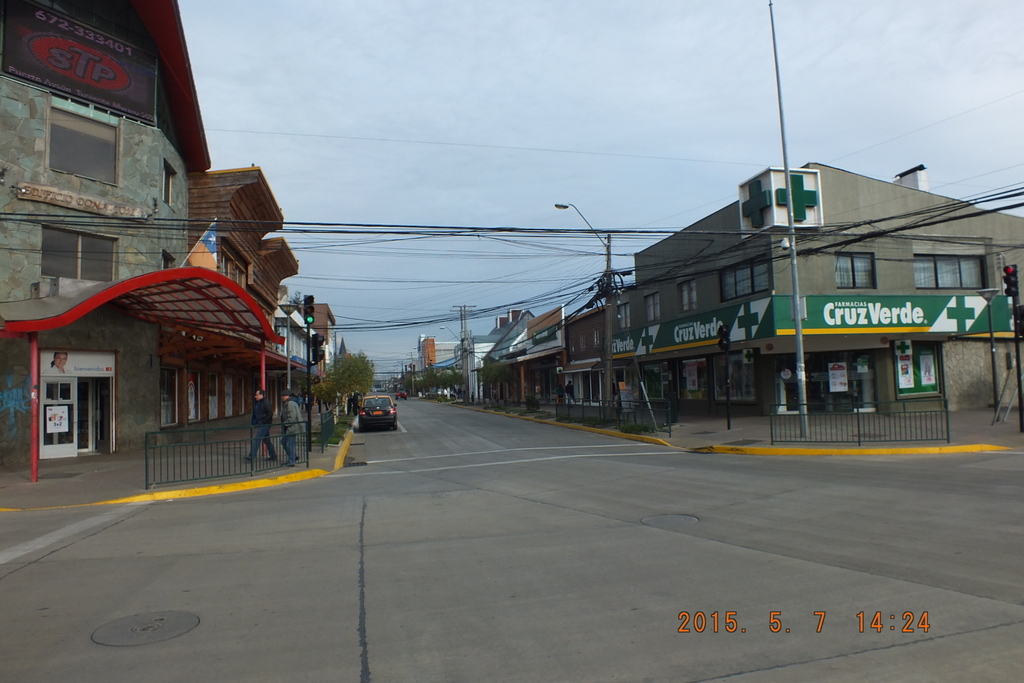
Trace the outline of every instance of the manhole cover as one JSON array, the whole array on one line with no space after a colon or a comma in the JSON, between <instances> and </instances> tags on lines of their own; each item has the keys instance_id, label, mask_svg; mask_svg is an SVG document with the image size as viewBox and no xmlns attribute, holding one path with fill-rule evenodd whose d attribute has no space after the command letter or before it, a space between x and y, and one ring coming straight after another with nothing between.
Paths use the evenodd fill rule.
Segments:
<instances>
[{"instance_id":1,"label":"manhole cover","mask_svg":"<svg viewBox=\"0 0 1024 683\"><path fill-rule=\"evenodd\" d=\"M681 532L683 527L691 525L700 521L697 517L689 515L679 514L671 515L660 515L648 517L641 520L643 524L666 531Z\"/></svg>"},{"instance_id":2,"label":"manhole cover","mask_svg":"<svg viewBox=\"0 0 1024 683\"><path fill-rule=\"evenodd\" d=\"M98 644L110 646L130 646L145 645L171 639L186 633L196 627L200 621L199 617L190 613L174 611L146 613L120 619L100 627L92 635L92 641Z\"/></svg>"}]
</instances>

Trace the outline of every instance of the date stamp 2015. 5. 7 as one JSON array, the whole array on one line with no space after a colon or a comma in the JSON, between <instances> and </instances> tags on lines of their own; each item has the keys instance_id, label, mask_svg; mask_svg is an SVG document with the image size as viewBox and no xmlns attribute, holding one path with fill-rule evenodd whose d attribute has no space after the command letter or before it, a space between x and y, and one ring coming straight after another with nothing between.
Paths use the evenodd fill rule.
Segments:
<instances>
[{"instance_id":1,"label":"date stamp 2015. 5. 7","mask_svg":"<svg viewBox=\"0 0 1024 683\"><path fill-rule=\"evenodd\" d=\"M787 617L787 621L783 624L783 613L779 611L769 611L768 619L744 618L742 624L738 611L693 611L681 611L678 616L678 633L748 633L748 627L753 631L766 627L770 633L810 632L821 633L825 630L827 612L823 610L799 617ZM873 630L880 634L886 631L912 634L919 631L927 633L931 627L928 611L915 612L911 611L888 613L882 611L870 612L861 611L844 621L851 629L855 621L859 634Z\"/></svg>"}]
</instances>

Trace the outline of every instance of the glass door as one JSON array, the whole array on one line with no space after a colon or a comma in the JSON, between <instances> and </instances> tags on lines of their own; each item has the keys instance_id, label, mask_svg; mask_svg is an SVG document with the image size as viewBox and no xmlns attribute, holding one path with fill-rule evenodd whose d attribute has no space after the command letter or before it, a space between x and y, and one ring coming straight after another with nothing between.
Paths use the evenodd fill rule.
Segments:
<instances>
[{"instance_id":1,"label":"glass door","mask_svg":"<svg viewBox=\"0 0 1024 683\"><path fill-rule=\"evenodd\" d=\"M40 430L41 434L40 458L50 458L73 457L78 453L77 443L78 425L76 408L79 400L76 378L44 380L42 397Z\"/></svg>"}]
</instances>

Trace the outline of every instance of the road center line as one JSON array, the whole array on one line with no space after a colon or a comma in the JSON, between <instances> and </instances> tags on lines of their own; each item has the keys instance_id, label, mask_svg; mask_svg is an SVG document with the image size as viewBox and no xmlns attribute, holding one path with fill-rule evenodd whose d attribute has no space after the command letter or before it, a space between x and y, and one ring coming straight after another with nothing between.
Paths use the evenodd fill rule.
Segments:
<instances>
[{"instance_id":1,"label":"road center line","mask_svg":"<svg viewBox=\"0 0 1024 683\"><path fill-rule=\"evenodd\" d=\"M501 449L445 454L390 459L386 460L368 461L368 464L391 463L407 461L456 457L472 455L485 455L499 453L513 452L536 451L540 450L545 451L576 449L599 449L622 448L623 444L610 444L606 445L580 446L549 447L551 446ZM647 444L637 444L637 447L642 447ZM635 454L630 452L628 455ZM595 457L600 454L594 454Z\"/></svg>"},{"instance_id":2,"label":"road center line","mask_svg":"<svg viewBox=\"0 0 1024 683\"><path fill-rule=\"evenodd\" d=\"M147 503L134 503L123 507L119 507L99 515L73 523L55 531L4 550L0 552L0 566L20 557L44 548L81 532L111 521L127 513L126 507L149 504Z\"/></svg>"},{"instance_id":3,"label":"road center line","mask_svg":"<svg viewBox=\"0 0 1024 683\"><path fill-rule=\"evenodd\" d=\"M368 476L423 473L459 469L530 463L554 460L585 458L624 457L640 455L663 455L665 451L646 452L583 454L563 455L535 458L528 458L513 460L478 463L406 470L391 470L375 472L369 472L349 473L346 468L328 476ZM393 461L375 461L367 464L386 464Z\"/></svg>"}]
</instances>

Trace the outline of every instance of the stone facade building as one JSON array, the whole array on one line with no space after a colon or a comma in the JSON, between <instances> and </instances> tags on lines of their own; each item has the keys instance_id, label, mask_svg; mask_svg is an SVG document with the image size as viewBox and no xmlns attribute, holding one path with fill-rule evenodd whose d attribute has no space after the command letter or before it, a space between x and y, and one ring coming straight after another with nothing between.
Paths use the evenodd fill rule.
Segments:
<instances>
[{"instance_id":1,"label":"stone facade building","mask_svg":"<svg viewBox=\"0 0 1024 683\"><path fill-rule=\"evenodd\" d=\"M284 240L263 239L282 225L282 215L259 168L213 174L177 5L173 0L5 0L2 17L3 51L0 55L0 305L0 464L36 462L40 458L140 450L147 432L243 414L250 410L252 389L283 373L285 361L270 344L283 342L272 327L280 280L296 273L299 265ZM212 258L218 250L232 258Z\"/></svg>"}]
</instances>

